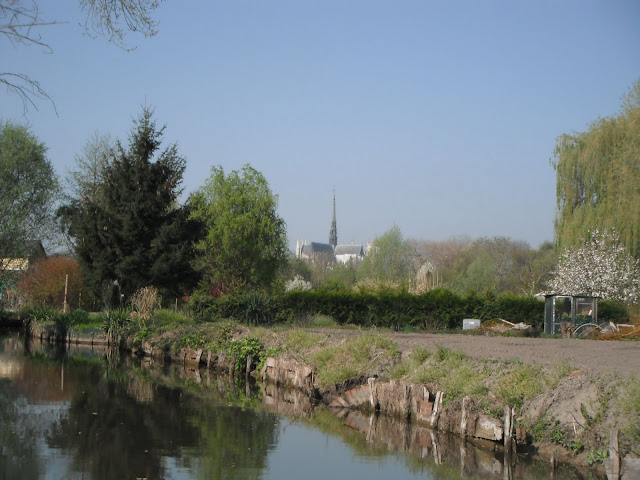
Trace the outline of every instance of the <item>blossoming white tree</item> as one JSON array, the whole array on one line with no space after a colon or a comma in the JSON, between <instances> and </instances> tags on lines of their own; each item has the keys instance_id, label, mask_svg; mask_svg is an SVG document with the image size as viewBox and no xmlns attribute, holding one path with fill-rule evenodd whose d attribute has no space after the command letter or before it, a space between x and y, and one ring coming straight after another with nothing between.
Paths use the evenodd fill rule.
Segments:
<instances>
[{"instance_id":1,"label":"blossoming white tree","mask_svg":"<svg viewBox=\"0 0 640 480\"><path fill-rule=\"evenodd\" d=\"M296 290L305 291L310 290L312 287L311 283L307 281L300 275L296 275L293 279L286 282L285 285L285 291L288 292Z\"/></svg>"},{"instance_id":2,"label":"blossoming white tree","mask_svg":"<svg viewBox=\"0 0 640 480\"><path fill-rule=\"evenodd\" d=\"M577 295L587 295L596 296L606 299L615 299L628 303L637 304L640 299L640 263L627 253L615 232L599 232L597 229L591 232L590 236L581 247L574 249L567 248L559 259L559 263L549 284L550 288L559 293Z\"/></svg>"}]
</instances>

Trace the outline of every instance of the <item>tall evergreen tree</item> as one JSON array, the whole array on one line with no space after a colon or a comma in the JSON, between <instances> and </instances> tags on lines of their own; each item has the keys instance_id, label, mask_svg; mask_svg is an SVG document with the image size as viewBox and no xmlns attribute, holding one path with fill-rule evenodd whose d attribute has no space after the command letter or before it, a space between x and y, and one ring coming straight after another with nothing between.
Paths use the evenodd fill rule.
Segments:
<instances>
[{"instance_id":1,"label":"tall evergreen tree","mask_svg":"<svg viewBox=\"0 0 640 480\"><path fill-rule=\"evenodd\" d=\"M151 110L145 108L131 131L128 150L118 143L112 159L106 168L103 182L98 185L101 194L74 200L60 211L67 221L70 235L75 238L76 252L90 285L97 292L105 281L117 280L124 295L128 296L141 287L152 285L164 291L179 294L195 282L195 273L191 266L193 243L199 232L198 224L189 219L188 207L177 205L185 164L174 143L154 158L160 148L164 128L157 129Z\"/></svg>"}]
</instances>

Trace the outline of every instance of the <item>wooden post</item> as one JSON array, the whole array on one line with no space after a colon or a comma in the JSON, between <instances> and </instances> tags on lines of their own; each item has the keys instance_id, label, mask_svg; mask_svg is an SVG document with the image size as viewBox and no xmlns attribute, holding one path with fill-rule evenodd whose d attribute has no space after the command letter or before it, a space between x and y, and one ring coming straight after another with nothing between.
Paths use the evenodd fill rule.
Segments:
<instances>
[{"instance_id":1,"label":"wooden post","mask_svg":"<svg viewBox=\"0 0 640 480\"><path fill-rule=\"evenodd\" d=\"M245 375L247 378L250 374L253 361L253 355L249 354L247 357L246 362L246 368Z\"/></svg>"},{"instance_id":2,"label":"wooden post","mask_svg":"<svg viewBox=\"0 0 640 480\"><path fill-rule=\"evenodd\" d=\"M436 437L433 432L430 432L431 441L432 445L432 451L435 465L439 465L442 463L440 450L437 442Z\"/></svg>"},{"instance_id":3,"label":"wooden post","mask_svg":"<svg viewBox=\"0 0 640 480\"><path fill-rule=\"evenodd\" d=\"M468 410L468 404L471 399L467 396L463 398L462 409L462 414L460 428L460 434L462 437L466 437L467 429L467 425L469 413Z\"/></svg>"},{"instance_id":4,"label":"wooden post","mask_svg":"<svg viewBox=\"0 0 640 480\"><path fill-rule=\"evenodd\" d=\"M612 429L610 435L609 455L609 459L605 463L605 468L608 480L620 480L620 465L619 446L618 429Z\"/></svg>"},{"instance_id":5,"label":"wooden post","mask_svg":"<svg viewBox=\"0 0 640 480\"><path fill-rule=\"evenodd\" d=\"M430 421L431 428L437 428L441 408L443 399L444 392L438 391L434 402L433 409Z\"/></svg>"},{"instance_id":6,"label":"wooden post","mask_svg":"<svg viewBox=\"0 0 640 480\"><path fill-rule=\"evenodd\" d=\"M504 425L504 443L505 449L510 448L513 436L514 422L515 409L505 405L504 410L505 414Z\"/></svg>"},{"instance_id":7,"label":"wooden post","mask_svg":"<svg viewBox=\"0 0 640 480\"><path fill-rule=\"evenodd\" d=\"M65 277L65 283L64 296L63 309L63 313L67 313L68 307L67 301L68 283L68 274L66 274Z\"/></svg>"}]
</instances>

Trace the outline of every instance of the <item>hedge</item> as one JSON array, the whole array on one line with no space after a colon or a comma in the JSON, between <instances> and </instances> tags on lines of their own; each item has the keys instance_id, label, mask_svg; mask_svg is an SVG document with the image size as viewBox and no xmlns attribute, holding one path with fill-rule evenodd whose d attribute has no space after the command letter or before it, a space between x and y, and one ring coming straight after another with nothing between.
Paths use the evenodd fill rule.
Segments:
<instances>
[{"instance_id":1,"label":"hedge","mask_svg":"<svg viewBox=\"0 0 640 480\"><path fill-rule=\"evenodd\" d=\"M317 290L289 292L271 297L264 294L253 294L238 296L225 296L216 298L203 296L194 298L191 303L193 313L202 319L221 318L232 318L242 321L247 320L248 311L254 317L258 311L261 318L271 322L285 322L315 314L323 314L331 317L340 324L351 324L367 327L387 327L399 330L410 327L432 330L461 328L465 318L488 320L501 318L514 323L525 322L541 330L543 323L544 303L529 297L485 295L481 296L473 294L462 297L446 289L438 288L417 296L406 292L377 292L327 291Z\"/></svg>"}]
</instances>

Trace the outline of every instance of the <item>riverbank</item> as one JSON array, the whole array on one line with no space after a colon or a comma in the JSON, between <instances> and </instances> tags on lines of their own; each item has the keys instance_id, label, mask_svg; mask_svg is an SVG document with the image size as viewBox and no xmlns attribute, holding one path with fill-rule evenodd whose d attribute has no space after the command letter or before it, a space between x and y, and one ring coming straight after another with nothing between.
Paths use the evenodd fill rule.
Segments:
<instances>
[{"instance_id":1,"label":"riverbank","mask_svg":"<svg viewBox=\"0 0 640 480\"><path fill-rule=\"evenodd\" d=\"M620 361L617 354L634 356L639 344L635 342L607 342L609 355L603 355L598 368L590 368L590 353L600 348L600 343L572 340L415 334L405 336L387 331L380 332L330 328L250 328L233 322L196 323L171 317L138 323L122 330L123 346L135 354L151 357L161 362L170 361L194 369L217 369L249 373L279 385L295 387L313 402L321 402L332 407L362 412L381 411L403 420L470 438L485 438L501 444L512 434L519 450L558 461L568 461L590 472L604 472L605 463L616 456L609 453L612 439L617 438L625 472L633 467L638 448L640 386L631 372L605 368ZM69 331L65 341L79 341L81 336ZM514 412L513 416L505 428L505 412ZM585 360L579 366L566 352Z\"/></svg>"}]
</instances>

